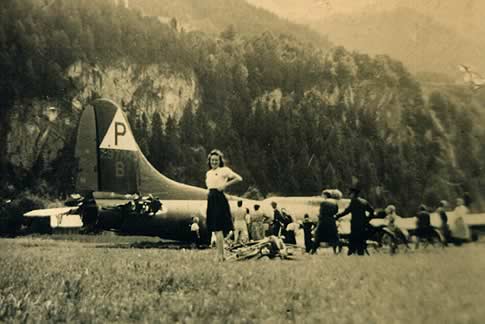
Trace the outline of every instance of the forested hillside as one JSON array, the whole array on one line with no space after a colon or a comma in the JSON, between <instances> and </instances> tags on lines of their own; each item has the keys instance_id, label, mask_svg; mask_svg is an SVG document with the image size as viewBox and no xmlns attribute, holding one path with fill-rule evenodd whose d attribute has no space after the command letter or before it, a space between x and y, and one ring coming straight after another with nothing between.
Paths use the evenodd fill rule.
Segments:
<instances>
[{"instance_id":1,"label":"forested hillside","mask_svg":"<svg viewBox=\"0 0 485 324\"><path fill-rule=\"evenodd\" d=\"M47 7L43 0L6 0L0 9L0 68L5 75L0 82L2 117L17 102L36 97L57 97L70 102L77 86L64 73L76 61L108 65L120 60L142 64L158 64L175 70L196 73L201 98L187 105L180 119L170 117L164 121L160 115L128 110L133 129L142 149L154 166L172 179L203 186L207 152L216 146L225 152L231 166L243 175L245 181L234 189L239 194L256 191L289 195L316 195L325 187L345 189L358 179L366 195L376 206L394 202L409 214L421 203L434 205L441 199L451 199L468 190L476 203L484 189L484 175L481 163L485 158L485 133L476 123L481 105L469 99L475 95L465 89L455 89L461 97L436 88L425 96L420 85L401 63L386 56L373 57L339 48L326 49L290 36L263 31L257 34L245 34L231 28L216 36L199 31L186 32L158 20L101 0L56 1ZM40 190L31 180L22 187L19 175L6 159L2 159L2 184L13 183L17 190ZM57 179L40 167L27 174L33 179L43 179L51 194L72 190L70 186L56 187ZM57 163L72 160L72 150L67 150ZM2 133L9 131L2 118ZM72 178L66 176L64 184L72 184Z\"/></svg>"}]
</instances>

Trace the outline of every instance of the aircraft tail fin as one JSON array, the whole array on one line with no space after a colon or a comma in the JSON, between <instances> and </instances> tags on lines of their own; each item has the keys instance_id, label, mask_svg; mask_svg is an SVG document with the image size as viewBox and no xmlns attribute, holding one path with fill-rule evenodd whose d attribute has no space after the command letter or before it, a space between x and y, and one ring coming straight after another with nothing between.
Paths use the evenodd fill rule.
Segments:
<instances>
[{"instance_id":1,"label":"aircraft tail fin","mask_svg":"<svg viewBox=\"0 0 485 324\"><path fill-rule=\"evenodd\" d=\"M149 162L140 149L134 137L127 119L121 108L115 103L108 99L98 99L83 111L79 124L76 148L76 156L79 162L77 185L77 190L81 192L87 190L128 194L137 193L144 194L151 193L162 199L187 199L202 200L207 198L206 190L176 182L159 173Z\"/></svg>"}]
</instances>

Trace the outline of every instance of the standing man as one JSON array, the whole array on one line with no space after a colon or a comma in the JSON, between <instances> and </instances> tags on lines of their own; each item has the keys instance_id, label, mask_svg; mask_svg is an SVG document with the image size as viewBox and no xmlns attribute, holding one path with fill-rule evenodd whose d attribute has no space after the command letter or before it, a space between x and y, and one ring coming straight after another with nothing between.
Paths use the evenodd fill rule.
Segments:
<instances>
[{"instance_id":1,"label":"standing man","mask_svg":"<svg viewBox=\"0 0 485 324\"><path fill-rule=\"evenodd\" d=\"M416 241L415 248L416 249L418 248L421 241L430 242L433 235L433 227L431 226L430 215L427 206L421 203L418 213L416 217L417 218L416 223L416 231L415 231L417 239Z\"/></svg>"},{"instance_id":2,"label":"standing man","mask_svg":"<svg viewBox=\"0 0 485 324\"><path fill-rule=\"evenodd\" d=\"M243 201L238 199L237 204L237 208L233 211L234 227L234 243L236 244L243 240L246 235L247 231L247 227L246 220L247 209L243 206Z\"/></svg>"},{"instance_id":3,"label":"standing man","mask_svg":"<svg viewBox=\"0 0 485 324\"><path fill-rule=\"evenodd\" d=\"M304 234L305 250L309 254L312 250L313 246L312 235L312 231L314 228L315 224L310 219L308 214L305 214L302 222L301 226L303 229Z\"/></svg>"},{"instance_id":4,"label":"standing man","mask_svg":"<svg viewBox=\"0 0 485 324\"><path fill-rule=\"evenodd\" d=\"M354 187L350 189L350 195L351 201L348 207L343 212L336 214L336 219L337 219L351 213L352 216L351 221L351 230L349 242L349 248L348 255L353 255L356 251L358 255L364 255L366 247L366 227L368 224L368 219L366 213L367 211L371 217L374 215L374 208L364 199L359 196L360 190Z\"/></svg>"},{"instance_id":5,"label":"standing man","mask_svg":"<svg viewBox=\"0 0 485 324\"><path fill-rule=\"evenodd\" d=\"M254 207L254 211L251 216L251 239L256 241L259 240L263 239L265 237L264 228L264 215L260 208L260 204L255 204Z\"/></svg>"},{"instance_id":6,"label":"standing man","mask_svg":"<svg viewBox=\"0 0 485 324\"><path fill-rule=\"evenodd\" d=\"M249 241L254 240L252 236L252 226L253 220L252 222L250 210L249 208L246 208L246 214L245 219L247 232L247 236L246 240Z\"/></svg>"},{"instance_id":7,"label":"standing man","mask_svg":"<svg viewBox=\"0 0 485 324\"><path fill-rule=\"evenodd\" d=\"M447 213L448 203L446 200L441 200L438 207L436 211L440 217L441 224L440 225L440 229L445 239L445 245L452 242L452 239L450 233L450 229L448 223L448 217Z\"/></svg>"},{"instance_id":8,"label":"standing man","mask_svg":"<svg viewBox=\"0 0 485 324\"><path fill-rule=\"evenodd\" d=\"M98 215L98 207L92 191L88 191L85 195L84 199L80 207L80 215L82 220L83 226L82 231L86 233L94 233L99 230L97 229Z\"/></svg>"},{"instance_id":9,"label":"standing man","mask_svg":"<svg viewBox=\"0 0 485 324\"><path fill-rule=\"evenodd\" d=\"M281 232L284 228L284 221L283 217L281 213L278 209L277 207L277 203L274 201L270 203L273 209L273 224L272 229L273 235L277 236L278 238L281 234Z\"/></svg>"}]
</instances>

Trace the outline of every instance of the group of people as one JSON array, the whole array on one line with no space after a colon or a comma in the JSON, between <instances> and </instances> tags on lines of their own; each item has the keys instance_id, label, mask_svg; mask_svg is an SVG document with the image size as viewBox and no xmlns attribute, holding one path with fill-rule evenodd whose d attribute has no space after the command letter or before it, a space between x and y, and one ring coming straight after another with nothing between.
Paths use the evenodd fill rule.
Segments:
<instances>
[{"instance_id":1,"label":"group of people","mask_svg":"<svg viewBox=\"0 0 485 324\"><path fill-rule=\"evenodd\" d=\"M245 243L251 240L260 240L264 238L268 227L268 217L263 213L259 204L254 204L253 206L245 207L243 200L238 200L236 209L232 212L234 223L234 230L225 238L229 238L232 236L234 243Z\"/></svg>"},{"instance_id":2,"label":"group of people","mask_svg":"<svg viewBox=\"0 0 485 324\"><path fill-rule=\"evenodd\" d=\"M325 242L332 246L336 254L340 245L340 239L335 221L351 212L352 216L350 223L351 230L349 238L349 255L353 254L364 255L366 251L367 240L372 227L369 221L375 217L379 218L374 209L367 201L359 196L359 190L351 187L350 192L351 200L349 206L343 211L339 213L336 201L330 197L329 192L323 191L324 200L321 204L318 223L316 227L313 242L308 229L305 231L309 238L305 239L307 252L315 253L321 242ZM417 248L421 242L428 242L437 238L436 229L440 232L439 236L445 245L451 243L459 245L471 238L470 231L464 219L469 210L464 204L464 199L458 198L456 202L456 207L451 214L447 201L441 201L436 211L440 218L440 225L435 228L431 223L430 209L424 205L420 205L416 218L414 233ZM407 246L410 235L408 230L399 226L402 219L397 213L395 205L388 205L383 211L384 225L394 236L397 242L403 243Z\"/></svg>"},{"instance_id":3,"label":"group of people","mask_svg":"<svg viewBox=\"0 0 485 324\"><path fill-rule=\"evenodd\" d=\"M450 243L457 245L461 245L462 243L471 239L471 232L465 221L465 216L469 211L462 198L456 198L456 207L451 214L448 202L444 200L440 201L439 205L435 212L439 215L440 221L439 229L444 240L443 244L447 245ZM417 242L417 246L421 240L425 239L430 236L429 234L433 229L430 216L428 209L425 205L421 205L417 217L416 232Z\"/></svg>"},{"instance_id":4,"label":"group of people","mask_svg":"<svg viewBox=\"0 0 485 324\"><path fill-rule=\"evenodd\" d=\"M238 201L236 209L231 212L224 190L228 187L242 181L242 177L224 164L224 158L223 154L220 150L214 149L209 153L207 161L209 169L206 174L206 184L208 191L208 199L206 217L207 230L213 234L217 252L217 261L225 261L224 251L225 233L232 235L236 243L246 240L259 240L271 235L284 236L291 241L288 243L296 243L294 233L292 238L292 234L287 231L292 228L293 219L286 212L280 212L277 208L276 203L272 203L275 213L272 220L263 213L260 205L256 204L252 206L244 206L242 200ZM194 234L198 231L198 226L195 226L193 221Z\"/></svg>"},{"instance_id":5,"label":"group of people","mask_svg":"<svg viewBox=\"0 0 485 324\"><path fill-rule=\"evenodd\" d=\"M253 241L258 241L270 236L275 236L283 238L285 243L296 244L296 232L300 226L294 222L292 217L284 208L279 210L276 203L273 203L274 213L274 217L272 218L264 213L259 204L253 204L246 206L244 200L238 200L235 207L230 210L232 217L233 229L228 232L224 232L224 237L226 242L230 241L234 245L244 244ZM192 240L195 244L200 238L199 217L193 217L191 226ZM211 243L215 245L216 241L215 233L212 233Z\"/></svg>"},{"instance_id":6,"label":"group of people","mask_svg":"<svg viewBox=\"0 0 485 324\"><path fill-rule=\"evenodd\" d=\"M360 196L360 190L355 187L349 189L350 204L340 213L337 200L328 189L323 191L317 223L312 222L309 215L305 215L302 222L298 223L283 209L279 209L276 202L272 202L273 213L272 218L263 214L259 205L245 206L242 200L238 201L236 209L232 213L223 191L229 186L242 181L242 177L229 168L225 166L222 152L218 150L212 150L208 156L209 169L206 175L206 183L208 190L207 229L214 234L217 250L217 260L224 261L224 233L231 233L235 242L243 242L247 240L259 240L264 237L272 235L284 238L285 243L296 244L295 234L299 229L303 229L305 249L309 253L315 253L323 242L329 244L337 254L341 245L336 221L348 214L352 215L350 222L350 234L348 240L348 254L365 255L369 224L369 220L375 216L375 210L369 202ZM458 199L456 208L453 215L453 223L449 222L447 202L442 201L437 211L440 216L441 224L440 229L447 241L456 243L469 238L470 234L463 217L467 210L463 203L463 199ZM423 205L419 208L415 232L418 245L422 237L426 238L433 229L428 208ZM397 220L399 219L394 205L389 205L384 209L387 228L406 243L409 236L407 230L399 227Z\"/></svg>"},{"instance_id":7,"label":"group of people","mask_svg":"<svg viewBox=\"0 0 485 324\"><path fill-rule=\"evenodd\" d=\"M356 188L350 188L350 195L351 201L347 208L339 214L337 201L332 196L330 191L324 190L322 194L324 199L320 206L318 221L315 230L315 235L313 243L309 238L304 240L309 243L305 249L311 253L315 253L322 242L328 243L333 249L336 254L340 246L340 241L336 221L340 218L350 213L352 216L350 224L351 229L348 246L348 255L357 254L363 256L366 248L366 230L368 223L368 219L374 215L374 209L368 201L359 196L360 191Z\"/></svg>"}]
</instances>

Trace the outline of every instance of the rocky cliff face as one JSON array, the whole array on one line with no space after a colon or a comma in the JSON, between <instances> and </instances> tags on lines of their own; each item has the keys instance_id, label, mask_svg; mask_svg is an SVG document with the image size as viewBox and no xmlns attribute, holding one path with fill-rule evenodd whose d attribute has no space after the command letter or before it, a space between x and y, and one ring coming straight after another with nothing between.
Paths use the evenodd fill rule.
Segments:
<instances>
[{"instance_id":1,"label":"rocky cliff face","mask_svg":"<svg viewBox=\"0 0 485 324\"><path fill-rule=\"evenodd\" d=\"M195 76L191 73L175 73L156 65L143 66L120 62L108 66L90 65L79 62L67 69L65 77L71 81L73 91L62 98L44 99L36 98L29 100L18 101L5 117L2 127L7 127L3 159L19 171L29 171L35 166L45 169L55 160L68 145L74 145L77 122L83 107L92 99L98 97L104 97L109 98L118 103L133 116L140 116L145 113L149 123L154 113L159 113L163 121L172 116L179 119L185 106L191 101L197 109L198 88Z\"/></svg>"},{"instance_id":2,"label":"rocky cliff face","mask_svg":"<svg viewBox=\"0 0 485 324\"><path fill-rule=\"evenodd\" d=\"M79 62L68 69L67 76L73 83L78 92L74 99L78 100L82 103L86 103L90 99L97 96L106 97L118 102L122 107L140 114L144 112L149 116L156 112L160 113L162 120L166 120L169 115L179 118L184 107L189 101L196 102L197 86L194 75L184 75L172 73L167 69L162 68L158 65L141 66L123 62L119 62L108 67L94 66Z\"/></svg>"}]
</instances>

